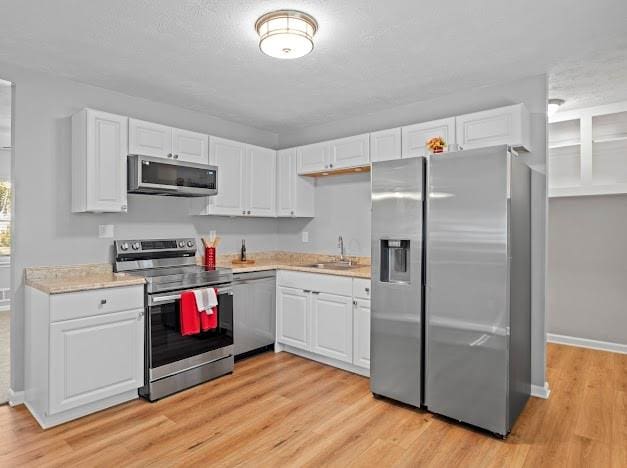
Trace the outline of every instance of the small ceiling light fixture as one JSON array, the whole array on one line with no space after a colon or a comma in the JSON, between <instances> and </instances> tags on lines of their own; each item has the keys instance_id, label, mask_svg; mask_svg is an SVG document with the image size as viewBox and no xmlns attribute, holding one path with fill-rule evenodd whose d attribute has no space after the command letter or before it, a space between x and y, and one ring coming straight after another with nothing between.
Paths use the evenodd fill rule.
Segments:
<instances>
[{"instance_id":1,"label":"small ceiling light fixture","mask_svg":"<svg viewBox=\"0 0 627 468\"><path fill-rule=\"evenodd\" d=\"M566 102L562 99L549 99L548 102L547 112L549 116L550 116L554 114L558 111L559 107L563 105Z\"/></svg>"},{"instance_id":2,"label":"small ceiling light fixture","mask_svg":"<svg viewBox=\"0 0 627 468\"><path fill-rule=\"evenodd\" d=\"M311 52L314 46L313 39L319 26L313 17L305 13L294 10L276 10L263 15L255 22L255 28L260 37L259 44L260 49L263 53L272 57L283 59L292 59L301 57Z\"/></svg>"}]
</instances>

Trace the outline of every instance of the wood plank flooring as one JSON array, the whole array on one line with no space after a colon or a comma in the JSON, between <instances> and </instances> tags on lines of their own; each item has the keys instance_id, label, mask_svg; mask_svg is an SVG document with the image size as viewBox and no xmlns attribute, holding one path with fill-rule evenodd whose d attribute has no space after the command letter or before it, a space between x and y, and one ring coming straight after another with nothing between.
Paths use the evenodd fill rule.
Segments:
<instances>
[{"instance_id":1,"label":"wood plank flooring","mask_svg":"<svg viewBox=\"0 0 627 468\"><path fill-rule=\"evenodd\" d=\"M284 353L268 353L237 363L234 374L208 383L153 404L137 400L43 432L24 407L0 407L0 466L273 466L357 466L554 467L627 467L627 356L559 345L548 345L548 376L552 391L550 400L531 399L507 440L502 441L480 431L419 410L372 398L365 378Z\"/></svg>"}]
</instances>

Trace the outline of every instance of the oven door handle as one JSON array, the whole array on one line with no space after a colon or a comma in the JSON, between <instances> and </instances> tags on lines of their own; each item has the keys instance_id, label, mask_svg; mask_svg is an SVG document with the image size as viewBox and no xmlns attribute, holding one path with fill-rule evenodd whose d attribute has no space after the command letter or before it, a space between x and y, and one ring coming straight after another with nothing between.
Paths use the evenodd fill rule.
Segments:
<instances>
[{"instance_id":1,"label":"oven door handle","mask_svg":"<svg viewBox=\"0 0 627 468\"><path fill-rule=\"evenodd\" d=\"M174 294L172 295L166 295L154 297L149 297L149 305L153 305L165 303L169 302L173 302L180 299L181 294ZM226 294L231 296L233 295L233 291L231 287L224 287L222 288L218 288L218 296Z\"/></svg>"}]
</instances>

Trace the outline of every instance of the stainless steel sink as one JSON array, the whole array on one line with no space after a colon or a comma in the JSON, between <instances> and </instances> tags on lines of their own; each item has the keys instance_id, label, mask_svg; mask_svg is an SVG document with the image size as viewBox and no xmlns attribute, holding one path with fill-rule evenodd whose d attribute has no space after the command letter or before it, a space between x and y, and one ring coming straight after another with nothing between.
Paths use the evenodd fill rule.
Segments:
<instances>
[{"instance_id":1,"label":"stainless steel sink","mask_svg":"<svg viewBox=\"0 0 627 468\"><path fill-rule=\"evenodd\" d=\"M303 265L304 267L324 269L337 270L349 270L359 268L361 268L363 265L348 263L350 262L327 262L323 263L316 263Z\"/></svg>"}]
</instances>

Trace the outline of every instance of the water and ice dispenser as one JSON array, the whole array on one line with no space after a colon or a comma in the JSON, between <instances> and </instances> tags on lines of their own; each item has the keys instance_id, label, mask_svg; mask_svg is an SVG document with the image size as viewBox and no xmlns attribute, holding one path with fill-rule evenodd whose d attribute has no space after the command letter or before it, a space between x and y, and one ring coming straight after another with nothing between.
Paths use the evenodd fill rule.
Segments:
<instances>
[{"instance_id":1,"label":"water and ice dispenser","mask_svg":"<svg viewBox=\"0 0 627 468\"><path fill-rule=\"evenodd\" d=\"M411 261L410 240L406 239L382 239L381 244L380 273L381 277L379 281L391 283L411 283Z\"/></svg>"}]
</instances>

